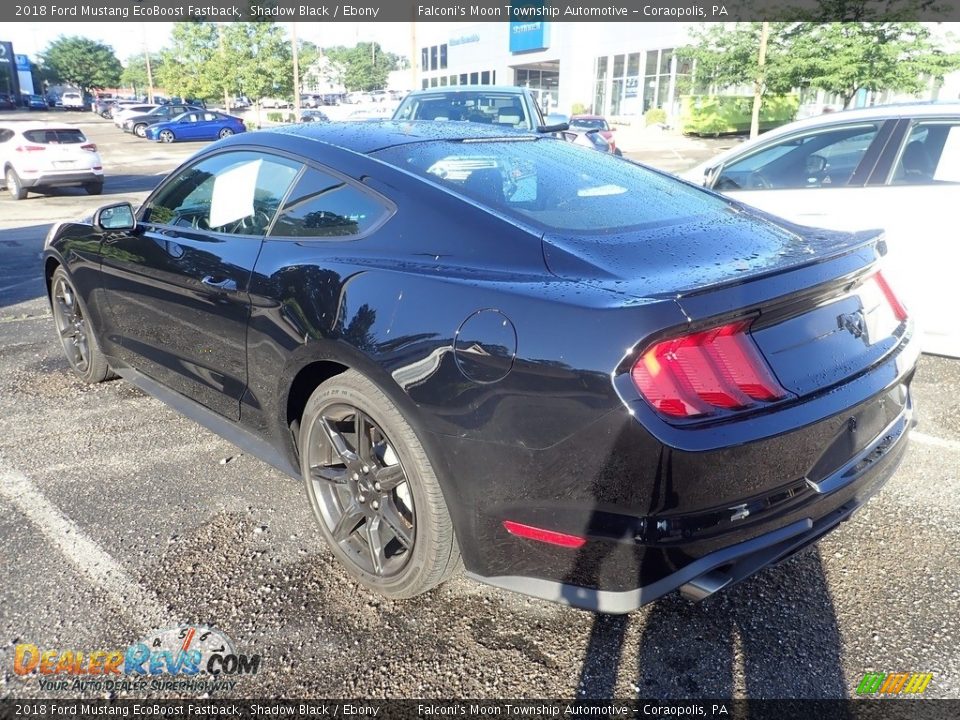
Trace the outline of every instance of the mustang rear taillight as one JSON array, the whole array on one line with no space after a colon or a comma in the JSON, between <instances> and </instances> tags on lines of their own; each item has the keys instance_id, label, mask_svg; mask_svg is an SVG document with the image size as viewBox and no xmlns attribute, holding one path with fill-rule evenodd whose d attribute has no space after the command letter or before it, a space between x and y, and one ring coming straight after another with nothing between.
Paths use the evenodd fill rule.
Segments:
<instances>
[{"instance_id":1,"label":"mustang rear taillight","mask_svg":"<svg viewBox=\"0 0 960 720\"><path fill-rule=\"evenodd\" d=\"M877 272L874 278L874 280L882 292L898 321L903 322L908 316L905 308L899 300L884 277L881 272Z\"/></svg>"},{"instance_id":2,"label":"mustang rear taillight","mask_svg":"<svg viewBox=\"0 0 960 720\"><path fill-rule=\"evenodd\" d=\"M748 332L752 320L744 320L658 342L646 349L632 367L631 377L640 394L661 414L673 418L683 418L708 415L721 410L740 410L783 398L788 394L773 375Z\"/></svg>"}]
</instances>

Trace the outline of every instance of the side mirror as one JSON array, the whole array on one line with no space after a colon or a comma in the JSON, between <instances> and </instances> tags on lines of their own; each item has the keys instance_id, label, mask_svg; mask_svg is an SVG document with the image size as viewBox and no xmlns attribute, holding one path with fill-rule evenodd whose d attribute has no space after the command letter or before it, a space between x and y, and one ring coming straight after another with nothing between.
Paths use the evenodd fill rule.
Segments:
<instances>
[{"instance_id":1,"label":"side mirror","mask_svg":"<svg viewBox=\"0 0 960 720\"><path fill-rule=\"evenodd\" d=\"M719 175L722 167L721 164L713 167L708 168L704 173L703 186L709 188L711 188Z\"/></svg>"},{"instance_id":2,"label":"side mirror","mask_svg":"<svg viewBox=\"0 0 960 720\"><path fill-rule=\"evenodd\" d=\"M93 223L96 228L102 230L132 230L136 228L137 224L133 208L129 202L125 202L112 205L105 206L97 210L93 219Z\"/></svg>"},{"instance_id":3,"label":"side mirror","mask_svg":"<svg viewBox=\"0 0 960 720\"><path fill-rule=\"evenodd\" d=\"M823 172L826 170L827 160L822 156L815 154L811 154L806 159L805 165L807 174L818 174Z\"/></svg>"}]
</instances>

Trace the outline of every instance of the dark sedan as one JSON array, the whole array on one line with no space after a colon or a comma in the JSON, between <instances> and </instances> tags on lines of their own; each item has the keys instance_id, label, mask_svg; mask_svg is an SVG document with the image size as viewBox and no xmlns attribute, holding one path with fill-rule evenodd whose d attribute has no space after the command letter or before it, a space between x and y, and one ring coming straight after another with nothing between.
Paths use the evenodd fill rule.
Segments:
<instances>
[{"instance_id":1,"label":"dark sedan","mask_svg":"<svg viewBox=\"0 0 960 720\"><path fill-rule=\"evenodd\" d=\"M122 127L123 131L132 133L142 138L146 138L146 131L149 126L159 123L165 122L186 112L199 112L205 109L197 105L169 104L163 104L146 113L125 118Z\"/></svg>"},{"instance_id":2,"label":"dark sedan","mask_svg":"<svg viewBox=\"0 0 960 720\"><path fill-rule=\"evenodd\" d=\"M373 122L296 125L229 138L206 148L164 180L137 211L124 202L100 209L89 223L62 223L49 233L43 256L55 326L71 366L88 383L118 375L302 482L319 528L337 558L365 586L397 599L422 593L461 570L486 583L586 608L623 613L675 590L700 599L791 555L846 520L894 473L904 454L912 421L910 386L918 354L912 320L882 274L886 244L877 232L840 233L791 225L666 175L553 138L468 123Z\"/></svg>"},{"instance_id":3,"label":"dark sedan","mask_svg":"<svg viewBox=\"0 0 960 720\"><path fill-rule=\"evenodd\" d=\"M205 140L222 139L238 133L244 133L246 129L243 120L237 117L211 111L198 111L185 113L169 120L151 125L146 130L146 138L154 141L168 143L186 140Z\"/></svg>"}]
</instances>

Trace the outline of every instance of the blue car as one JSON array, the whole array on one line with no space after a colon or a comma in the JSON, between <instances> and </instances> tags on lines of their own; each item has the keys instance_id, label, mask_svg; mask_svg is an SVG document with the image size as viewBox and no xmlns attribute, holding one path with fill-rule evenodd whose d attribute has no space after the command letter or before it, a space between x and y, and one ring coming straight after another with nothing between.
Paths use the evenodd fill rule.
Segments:
<instances>
[{"instance_id":1,"label":"blue car","mask_svg":"<svg viewBox=\"0 0 960 720\"><path fill-rule=\"evenodd\" d=\"M47 110L48 106L46 100L41 96L33 94L23 94L24 105L30 110Z\"/></svg>"},{"instance_id":2,"label":"blue car","mask_svg":"<svg viewBox=\"0 0 960 720\"><path fill-rule=\"evenodd\" d=\"M184 113L168 121L154 124L146 129L146 137L157 142L170 143L181 140L209 140L228 137L235 134L245 132L246 128L242 120L236 117L212 111L198 111Z\"/></svg>"}]
</instances>

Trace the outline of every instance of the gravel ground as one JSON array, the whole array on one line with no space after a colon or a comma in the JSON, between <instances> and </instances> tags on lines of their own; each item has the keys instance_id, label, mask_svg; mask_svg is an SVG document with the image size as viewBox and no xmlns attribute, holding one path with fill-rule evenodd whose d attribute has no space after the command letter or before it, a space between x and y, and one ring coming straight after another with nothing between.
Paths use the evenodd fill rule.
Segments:
<instances>
[{"instance_id":1,"label":"gravel ground","mask_svg":"<svg viewBox=\"0 0 960 720\"><path fill-rule=\"evenodd\" d=\"M63 697L13 673L13 649L19 643L84 650L122 648L154 629L189 622L218 626L231 637L240 651L263 656L259 674L243 677L226 696L487 698L556 697L848 697L866 670L933 672L926 696L960 698L960 562L955 548L960 526L960 361L924 356L914 387L922 421L901 470L869 505L827 538L783 564L697 605L673 596L624 617L598 616L511 594L458 578L418 600L387 602L360 588L336 565L315 530L301 486L119 380L88 388L68 373L37 281L31 281L44 227L26 229L48 204L46 219L89 202L64 190L62 197L28 199L29 216L5 196L0 203L0 314L0 540L5 551L0 578L0 696ZM118 169L127 177L149 174L130 161ZM91 133L110 139L114 128L97 125Z\"/></svg>"}]
</instances>

